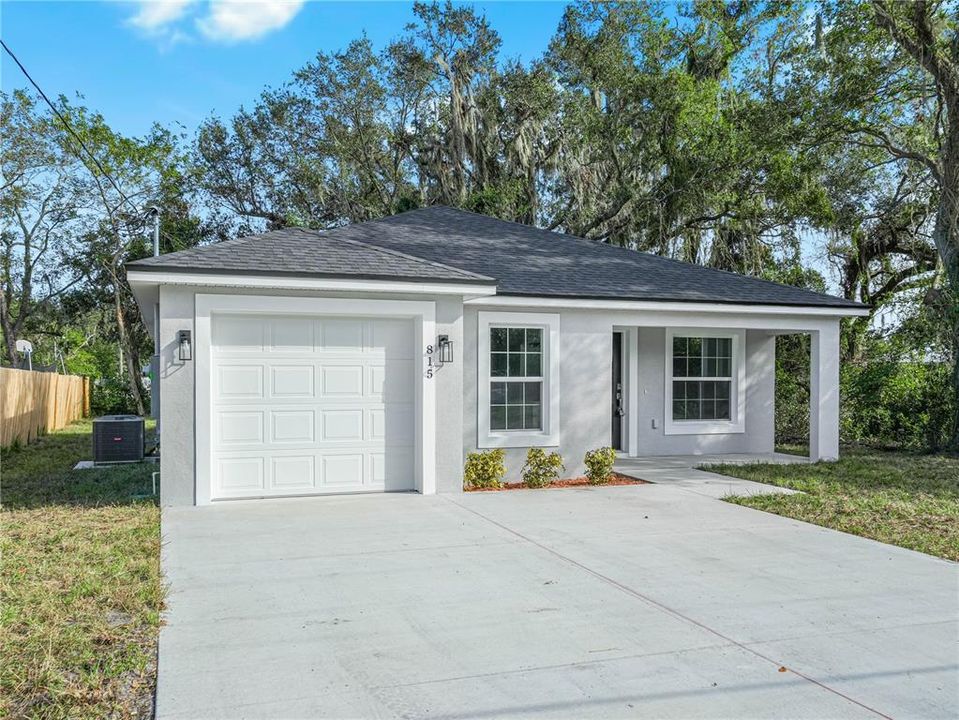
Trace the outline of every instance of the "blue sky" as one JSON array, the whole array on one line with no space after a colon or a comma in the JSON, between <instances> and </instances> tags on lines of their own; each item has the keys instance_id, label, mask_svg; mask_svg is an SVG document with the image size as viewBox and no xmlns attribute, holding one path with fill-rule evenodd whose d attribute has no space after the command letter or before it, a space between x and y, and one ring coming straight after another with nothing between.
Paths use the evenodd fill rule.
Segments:
<instances>
[{"instance_id":1,"label":"blue sky","mask_svg":"<svg viewBox=\"0 0 959 720\"><path fill-rule=\"evenodd\" d=\"M265 85L280 85L319 51L335 51L365 31L378 49L403 32L404 25L412 20L412 2L298 2L294 0L263 0L251 3L226 0L151 0L147 2L40 2L4 0L0 6L0 35L49 95L82 93L86 106L102 113L112 128L127 134L143 134L155 121L165 125L182 124L190 134L211 112L226 117L243 104L251 105ZM502 57L530 60L542 53L557 28L565 2L488 2L477 4L503 38ZM0 70L4 91L26 86L26 81L5 53Z\"/></svg>"},{"instance_id":2,"label":"blue sky","mask_svg":"<svg viewBox=\"0 0 959 720\"><path fill-rule=\"evenodd\" d=\"M305 2L301 0L174 0L55 2L21 0L0 0L0 34L48 95L82 93L84 105L101 113L114 130L130 135L144 134L154 121L174 129L178 125L191 138L198 124L213 113L226 118L242 105L252 105L265 86L279 86L319 51L336 51L366 32L378 50L403 33L404 26L413 19L411 2ZM501 57L531 60L544 52L560 21L566 2L500 2L475 2L502 38ZM4 91L26 86L26 79L4 53L0 62L0 78ZM829 272L816 249L822 242L808 238L803 243L804 255L822 270Z\"/></svg>"}]
</instances>

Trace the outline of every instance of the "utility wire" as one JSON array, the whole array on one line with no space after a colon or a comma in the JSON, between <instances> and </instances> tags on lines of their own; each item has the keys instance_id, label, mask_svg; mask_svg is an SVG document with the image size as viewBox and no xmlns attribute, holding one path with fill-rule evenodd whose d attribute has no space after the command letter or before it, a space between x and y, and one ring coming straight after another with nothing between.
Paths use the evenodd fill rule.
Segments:
<instances>
[{"instance_id":1,"label":"utility wire","mask_svg":"<svg viewBox=\"0 0 959 720\"><path fill-rule=\"evenodd\" d=\"M82 139L59 110L51 101L6 43L0 38L0 44L14 61L25 76L47 104L66 129L90 158L102 174L110 183L123 200L133 209L137 216L141 217L145 214L125 195L118 185L104 168L96 156L91 152ZM95 174L80 154L76 153L81 162L86 165L91 174Z\"/></svg>"}]
</instances>

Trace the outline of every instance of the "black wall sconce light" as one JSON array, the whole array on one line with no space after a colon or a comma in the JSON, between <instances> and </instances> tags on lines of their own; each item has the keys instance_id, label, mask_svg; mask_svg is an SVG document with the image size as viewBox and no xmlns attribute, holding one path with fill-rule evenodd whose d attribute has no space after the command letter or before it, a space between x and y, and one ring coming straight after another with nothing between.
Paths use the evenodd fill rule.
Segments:
<instances>
[{"instance_id":1,"label":"black wall sconce light","mask_svg":"<svg viewBox=\"0 0 959 720\"><path fill-rule=\"evenodd\" d=\"M179 361L187 361L192 360L192 353L191 330L181 330L177 332L178 352Z\"/></svg>"},{"instance_id":2,"label":"black wall sconce light","mask_svg":"<svg viewBox=\"0 0 959 720\"><path fill-rule=\"evenodd\" d=\"M448 335L438 335L439 361L441 364L452 363L453 359L452 343L449 339Z\"/></svg>"}]
</instances>

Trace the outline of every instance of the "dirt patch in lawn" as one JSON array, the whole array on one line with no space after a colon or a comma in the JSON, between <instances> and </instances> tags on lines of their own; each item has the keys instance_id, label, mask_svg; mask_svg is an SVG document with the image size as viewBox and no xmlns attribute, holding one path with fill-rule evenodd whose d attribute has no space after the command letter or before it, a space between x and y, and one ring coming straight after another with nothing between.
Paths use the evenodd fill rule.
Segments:
<instances>
[{"instance_id":1,"label":"dirt patch in lawn","mask_svg":"<svg viewBox=\"0 0 959 720\"><path fill-rule=\"evenodd\" d=\"M594 487L648 484L647 481L618 473L612 473L610 480L606 483L599 485L591 485L585 476L557 480L542 488L529 488L524 482L504 483L500 488L474 488L466 489L466 492L497 492L510 490L563 488L576 487Z\"/></svg>"}]
</instances>

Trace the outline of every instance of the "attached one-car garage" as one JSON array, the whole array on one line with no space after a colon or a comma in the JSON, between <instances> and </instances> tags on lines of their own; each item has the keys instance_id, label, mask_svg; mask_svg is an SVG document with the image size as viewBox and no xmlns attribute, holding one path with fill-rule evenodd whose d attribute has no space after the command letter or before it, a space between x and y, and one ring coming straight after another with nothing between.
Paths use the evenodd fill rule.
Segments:
<instances>
[{"instance_id":1,"label":"attached one-car garage","mask_svg":"<svg viewBox=\"0 0 959 720\"><path fill-rule=\"evenodd\" d=\"M195 297L196 365L196 495L198 503L221 500L348 493L410 491L431 492L434 481L434 388L427 380L429 359L420 350L424 337L434 337L435 309L434 302L197 293Z\"/></svg>"},{"instance_id":2,"label":"attached one-car garage","mask_svg":"<svg viewBox=\"0 0 959 720\"><path fill-rule=\"evenodd\" d=\"M223 314L212 314L212 499L222 499L326 493L414 490L414 329L412 320L322 316Z\"/></svg>"}]
</instances>

